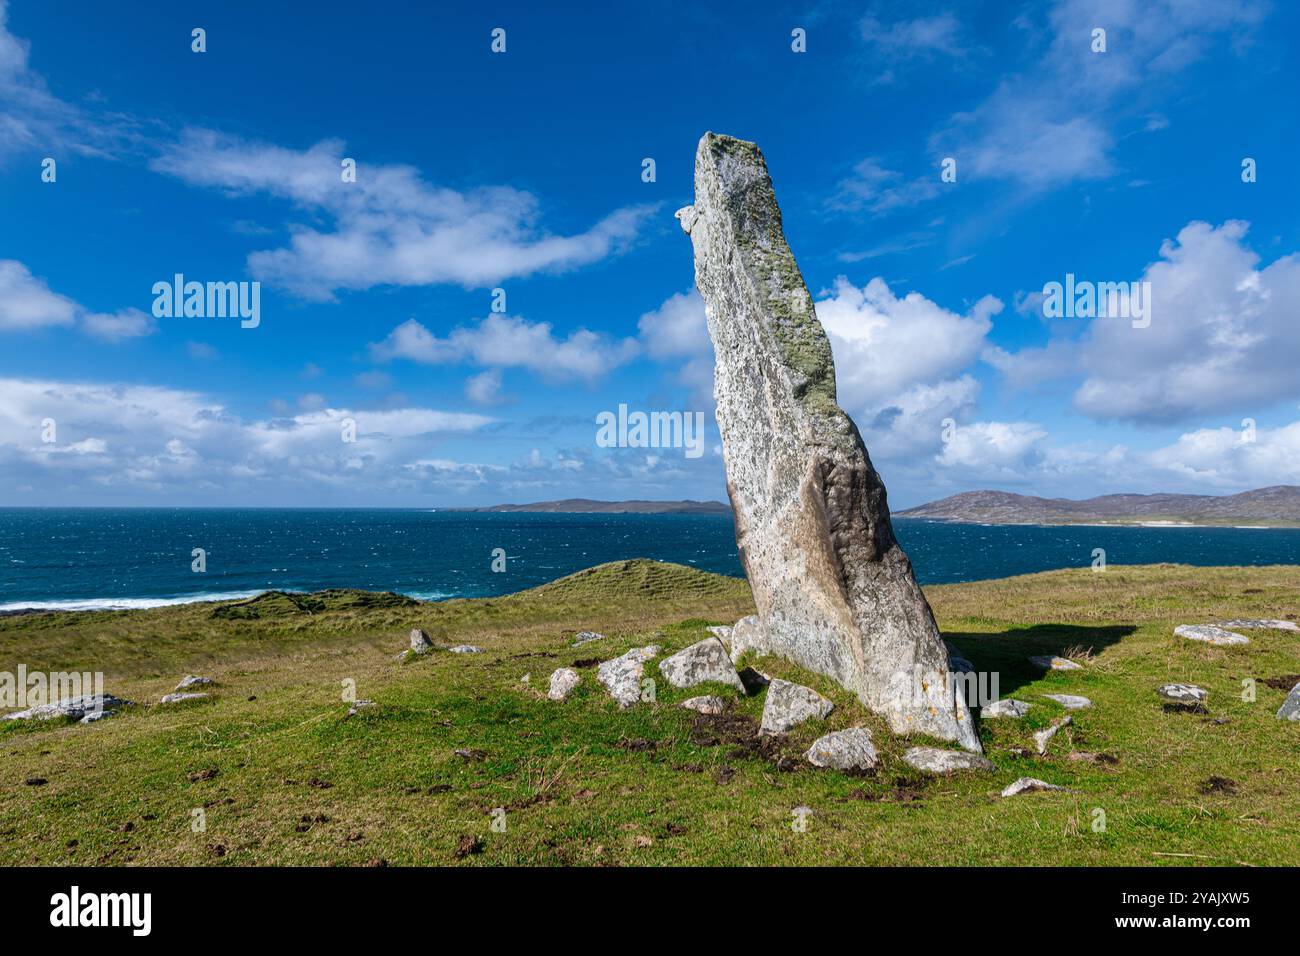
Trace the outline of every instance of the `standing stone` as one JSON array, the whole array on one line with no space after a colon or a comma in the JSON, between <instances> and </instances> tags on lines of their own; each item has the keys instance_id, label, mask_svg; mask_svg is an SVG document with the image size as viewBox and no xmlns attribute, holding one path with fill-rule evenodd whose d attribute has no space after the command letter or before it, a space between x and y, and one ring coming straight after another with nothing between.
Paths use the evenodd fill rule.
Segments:
<instances>
[{"instance_id":1,"label":"standing stone","mask_svg":"<svg viewBox=\"0 0 1300 956\"><path fill-rule=\"evenodd\" d=\"M748 648L786 658L837 681L887 720L896 732L921 733L981 750L965 700L954 692L946 653L930 608L912 574L910 562L893 535L884 485L872 466L858 429L837 403L835 373L830 345L783 233L781 216L763 157L755 144L706 132L698 146L695 170L696 203L677 214L693 243L697 285L705 301L708 326L716 353L715 398L740 555L757 607L758 626L751 635L732 634L733 656Z\"/></svg>"}]
</instances>

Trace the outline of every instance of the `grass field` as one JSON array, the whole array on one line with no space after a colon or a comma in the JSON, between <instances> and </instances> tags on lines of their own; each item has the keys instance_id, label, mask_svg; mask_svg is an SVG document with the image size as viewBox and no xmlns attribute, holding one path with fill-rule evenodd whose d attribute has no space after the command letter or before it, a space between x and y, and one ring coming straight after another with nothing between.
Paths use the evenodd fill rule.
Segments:
<instances>
[{"instance_id":1,"label":"grass field","mask_svg":"<svg viewBox=\"0 0 1300 956\"><path fill-rule=\"evenodd\" d=\"M639 561L605 565L511 597L426 604L395 596L342 591L140 611L29 615L0 619L0 670L103 670L108 691L138 704L93 726L17 721L0 725L0 863L247 865L753 864L1300 865L1300 725L1274 719L1285 692L1262 681L1300 674L1300 634L1254 630L1249 646L1217 648L1172 637L1173 626L1236 617L1292 618L1300 612L1300 568L1108 567L926 589L945 635L980 670L1000 673L1000 694L1034 704L1025 720L985 720L979 731L997 772L927 779L900 762L907 746L839 687L775 658L750 661L768 673L807 683L836 702L834 713L766 746L752 738L764 696L737 700L725 719L709 720L676 706L681 699L726 688L675 689L660 679L657 700L620 712L586 666L579 690L564 704L544 699L553 669L653 642L670 654L752 610L746 583L677 566ZM874 730L883 761L871 777L815 769L799 758L817 735L862 723ZM1082 693L1095 703L1054 739L1046 757L1017 755L1062 710L1043 693ZM1153 688L1166 681L1193 682L1210 690L1208 714L1166 712ZM417 625L443 644L475 643L483 655L432 653L405 663L394 660ZM155 703L188 672L217 679L211 700L170 706ZM1026 774L1073 789L1002 799L997 791ZM1087 664L1082 671L1039 674L1026 657L1064 652ZM342 682L377 705L348 718ZM1110 754L1115 763L1070 761L1071 750ZM573 633L590 628L608 637L573 649ZM791 828L793 808L812 808L804 833ZM1259 680L1254 703L1241 699L1246 678ZM492 809L504 808L505 832L492 829ZM191 825L201 808L207 829Z\"/></svg>"}]
</instances>

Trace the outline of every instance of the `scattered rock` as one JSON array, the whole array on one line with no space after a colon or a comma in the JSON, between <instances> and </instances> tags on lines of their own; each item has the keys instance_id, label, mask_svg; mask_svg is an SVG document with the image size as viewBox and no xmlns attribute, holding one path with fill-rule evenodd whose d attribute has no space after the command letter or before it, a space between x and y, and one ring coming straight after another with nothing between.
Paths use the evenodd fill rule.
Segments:
<instances>
[{"instance_id":1,"label":"scattered rock","mask_svg":"<svg viewBox=\"0 0 1300 956\"><path fill-rule=\"evenodd\" d=\"M932 611L892 530L884 485L871 463L859 430L837 403L834 363L830 343L782 230L782 219L764 158L754 143L706 132L695 154L695 205L679 214L693 246L696 284L705 303L708 329L714 347L716 409L738 542L761 625L742 641L739 623L732 634L733 655L739 647L784 657L851 690L865 706L884 715L895 732L928 734L978 752L981 747L965 703L950 694L948 661ZM914 665L934 677L921 683L922 695L898 693L898 675L912 676Z\"/></svg>"},{"instance_id":2,"label":"scattered rock","mask_svg":"<svg viewBox=\"0 0 1300 956\"><path fill-rule=\"evenodd\" d=\"M1300 682L1292 689L1276 714L1277 720L1300 721Z\"/></svg>"},{"instance_id":3,"label":"scattered rock","mask_svg":"<svg viewBox=\"0 0 1300 956\"><path fill-rule=\"evenodd\" d=\"M160 699L159 703L164 705L190 701L208 699L210 695L205 692L195 692L191 693L172 693L165 695Z\"/></svg>"},{"instance_id":4,"label":"scattered rock","mask_svg":"<svg viewBox=\"0 0 1300 956\"><path fill-rule=\"evenodd\" d=\"M1213 625L1179 625L1174 630L1174 634L1187 639L1205 642L1215 645L1243 645L1249 643L1249 639L1243 635Z\"/></svg>"},{"instance_id":5,"label":"scattered rock","mask_svg":"<svg viewBox=\"0 0 1300 956\"><path fill-rule=\"evenodd\" d=\"M198 686L211 685L215 683L213 679L205 677L191 675L187 675L175 686L174 691L181 691L189 687Z\"/></svg>"},{"instance_id":6,"label":"scattered rock","mask_svg":"<svg viewBox=\"0 0 1300 956\"><path fill-rule=\"evenodd\" d=\"M720 639L716 637L711 637L694 644L660 662L658 671L676 688L689 688L705 682L717 682L731 685L743 691L744 686Z\"/></svg>"},{"instance_id":7,"label":"scattered rock","mask_svg":"<svg viewBox=\"0 0 1300 956\"><path fill-rule=\"evenodd\" d=\"M557 701L564 701L579 684L581 679L579 673L571 668L563 667L554 671L550 677L549 683L548 698Z\"/></svg>"},{"instance_id":8,"label":"scattered rock","mask_svg":"<svg viewBox=\"0 0 1300 956\"><path fill-rule=\"evenodd\" d=\"M1060 704L1068 710L1086 709L1092 706L1091 700L1085 697L1077 695L1061 694L1046 694L1045 697Z\"/></svg>"},{"instance_id":9,"label":"scattered rock","mask_svg":"<svg viewBox=\"0 0 1300 956\"><path fill-rule=\"evenodd\" d=\"M990 703L981 708L981 719L1000 718L1021 718L1025 716L1031 705L1025 702L1014 699L1002 699Z\"/></svg>"},{"instance_id":10,"label":"scattered rock","mask_svg":"<svg viewBox=\"0 0 1300 956\"><path fill-rule=\"evenodd\" d=\"M1056 719L1049 727L1034 733L1033 737L1038 755L1045 755L1050 740L1063 728L1072 725L1072 717L1067 715Z\"/></svg>"},{"instance_id":11,"label":"scattered rock","mask_svg":"<svg viewBox=\"0 0 1300 956\"><path fill-rule=\"evenodd\" d=\"M79 721L83 723L90 723L85 718L90 715L105 715L125 706L130 706L131 702L116 697L110 694L94 694L65 699L54 703L43 704L21 711L4 715L4 719L10 720L23 719L46 720L62 717Z\"/></svg>"},{"instance_id":12,"label":"scattered rock","mask_svg":"<svg viewBox=\"0 0 1300 956\"><path fill-rule=\"evenodd\" d=\"M529 672L522 675L520 679L520 683L525 684L530 684L531 680L531 673Z\"/></svg>"},{"instance_id":13,"label":"scattered rock","mask_svg":"<svg viewBox=\"0 0 1300 956\"><path fill-rule=\"evenodd\" d=\"M457 645L448 648L448 652L459 654L473 654L484 653L483 649L472 645Z\"/></svg>"},{"instance_id":14,"label":"scattered rock","mask_svg":"<svg viewBox=\"0 0 1300 956\"><path fill-rule=\"evenodd\" d=\"M346 715L348 717L354 716L362 710L372 708L376 706L374 701L366 699L361 699L353 702Z\"/></svg>"},{"instance_id":15,"label":"scattered rock","mask_svg":"<svg viewBox=\"0 0 1300 956\"><path fill-rule=\"evenodd\" d=\"M813 717L824 719L834 709L832 703L810 688L779 679L773 679L770 684L764 706L759 733L768 735L784 733Z\"/></svg>"},{"instance_id":16,"label":"scattered rock","mask_svg":"<svg viewBox=\"0 0 1300 956\"><path fill-rule=\"evenodd\" d=\"M454 755L462 758L468 761L483 761L487 755L485 751L471 748L461 748L453 751Z\"/></svg>"},{"instance_id":17,"label":"scattered rock","mask_svg":"<svg viewBox=\"0 0 1300 956\"><path fill-rule=\"evenodd\" d=\"M1009 797L1028 792L1043 791L1068 791L1069 788L1048 783L1037 778L1021 777L1001 791L1001 797Z\"/></svg>"},{"instance_id":18,"label":"scattered rock","mask_svg":"<svg viewBox=\"0 0 1300 956\"><path fill-rule=\"evenodd\" d=\"M1279 630L1300 631L1300 625L1293 621L1274 619L1235 619L1216 623L1212 626L1225 629L1272 629Z\"/></svg>"},{"instance_id":19,"label":"scattered rock","mask_svg":"<svg viewBox=\"0 0 1300 956\"><path fill-rule=\"evenodd\" d=\"M968 770L990 771L995 769L993 763L981 755L967 752L928 747L914 747L905 752L903 758L904 762L916 769L927 773L944 774Z\"/></svg>"},{"instance_id":20,"label":"scattered rock","mask_svg":"<svg viewBox=\"0 0 1300 956\"><path fill-rule=\"evenodd\" d=\"M727 706L724 698L714 695L707 695L690 698L681 702L680 706L705 714L713 716L722 714Z\"/></svg>"},{"instance_id":21,"label":"scattered rock","mask_svg":"<svg viewBox=\"0 0 1300 956\"><path fill-rule=\"evenodd\" d=\"M571 647L578 647L593 641L604 639L605 635L596 632L588 631L582 631L577 633Z\"/></svg>"},{"instance_id":22,"label":"scattered rock","mask_svg":"<svg viewBox=\"0 0 1300 956\"><path fill-rule=\"evenodd\" d=\"M822 737L815 741L804 757L815 766L843 770L861 770L872 769L877 765L878 756L870 731L862 727L833 732Z\"/></svg>"},{"instance_id":23,"label":"scattered rock","mask_svg":"<svg viewBox=\"0 0 1300 956\"><path fill-rule=\"evenodd\" d=\"M1168 683L1157 688L1157 694L1166 701L1177 704L1184 704L1199 705L1204 703L1208 696L1208 691L1195 685L1179 683Z\"/></svg>"},{"instance_id":24,"label":"scattered rock","mask_svg":"<svg viewBox=\"0 0 1300 956\"><path fill-rule=\"evenodd\" d=\"M1082 669L1082 665L1065 658L1053 655L1031 656L1029 659L1031 663L1040 668L1048 670L1066 671Z\"/></svg>"},{"instance_id":25,"label":"scattered rock","mask_svg":"<svg viewBox=\"0 0 1300 956\"><path fill-rule=\"evenodd\" d=\"M640 701L642 691L641 682L644 672L644 663L659 654L659 647L654 644L643 648L634 648L619 657L599 664L597 677L622 710Z\"/></svg>"},{"instance_id":26,"label":"scattered rock","mask_svg":"<svg viewBox=\"0 0 1300 956\"><path fill-rule=\"evenodd\" d=\"M421 629L415 628L410 631L409 638L409 649L416 654L421 654L430 651L433 645L427 632Z\"/></svg>"}]
</instances>

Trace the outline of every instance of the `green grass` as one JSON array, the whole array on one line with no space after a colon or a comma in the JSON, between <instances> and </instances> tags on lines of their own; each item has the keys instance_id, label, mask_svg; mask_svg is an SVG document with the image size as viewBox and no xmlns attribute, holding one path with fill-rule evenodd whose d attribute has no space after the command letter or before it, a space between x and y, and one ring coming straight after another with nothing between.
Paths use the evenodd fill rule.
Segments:
<instances>
[{"instance_id":1,"label":"green grass","mask_svg":"<svg viewBox=\"0 0 1300 956\"><path fill-rule=\"evenodd\" d=\"M1286 692L1259 683L1255 703L1241 700L1241 680L1300 673L1300 634L1254 631L1246 648L1216 648L1172 637L1173 625L1245 616L1295 618L1298 568L1108 567L926 589L945 634L979 669L1000 672L1000 692L1035 704L1023 721L986 721L980 733L997 772L924 779L900 761L907 746L838 686L776 658L754 662L771 674L810 684L837 704L827 721L808 723L774 745L756 749L747 735L764 698L737 699L724 725L693 728L695 715L675 705L686 697L727 688L676 690L660 679L657 701L619 712L587 667L575 696L561 705L543 696L552 669L654 641L670 654L752 609L745 582L671 565L637 561L603 566L506 598L424 604L396 596L339 591L122 613L46 614L0 619L0 670L104 670L108 691L138 701L128 712L92 726L25 722L0 723L0 864L438 864L945 864L1300 864L1300 726L1273 719ZM817 735L861 723L873 729L883 760L873 777L813 769L798 758ZM1062 710L1043 693L1080 693L1094 700L1040 759L1014 753ZM1153 687L1175 679L1210 689L1210 714L1165 713ZM394 659L416 625L442 643L471 643L487 649L482 655L431 654L403 664ZM212 700L167 708L155 704L188 671L217 679ZM1065 652L1087 659L1086 670L1042 675L1028 667L1027 655ZM1000 799L1001 787L1027 774L1076 790ZM341 694L345 679L378 705L349 718ZM1066 760L1070 750L1111 753L1118 762L1093 765ZM573 633L588 628L607 634L606 640L571 649ZM1234 793L1200 791L1211 776L1232 780ZM791 810L812 807L806 832L793 831ZM491 810L505 807L506 832L492 831ZM192 813L204 809L206 832L192 832ZM1105 813L1105 832L1092 829L1098 808ZM483 751L482 759L463 759L455 749Z\"/></svg>"}]
</instances>

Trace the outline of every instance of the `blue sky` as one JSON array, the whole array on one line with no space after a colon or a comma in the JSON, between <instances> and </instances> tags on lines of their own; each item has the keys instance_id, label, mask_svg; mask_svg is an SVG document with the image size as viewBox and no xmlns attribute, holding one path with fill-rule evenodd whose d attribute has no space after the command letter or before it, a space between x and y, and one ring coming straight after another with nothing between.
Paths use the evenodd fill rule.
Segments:
<instances>
[{"instance_id":1,"label":"blue sky","mask_svg":"<svg viewBox=\"0 0 1300 956\"><path fill-rule=\"evenodd\" d=\"M712 359L686 239L672 213L691 201L694 145L706 129L757 141L769 160L789 239L835 348L841 403L859 424L896 508L976 487L1075 497L1122 491L1228 492L1300 480L1300 206L1294 170L1297 9L1263 2L858 3L625 5L594 14L577 5L376 3L132 4L129 13L96 2L0 2L0 505L468 505L567 497L724 498L724 470L710 399ZM261 282L261 324L249 330L232 318L153 317L153 285L178 273L194 281ZM1041 289L1070 273L1085 281L1150 281L1151 322L1042 316ZM619 408L706 413L706 451L597 447L596 415ZM341 159L356 159L357 182L342 183ZM956 159L957 182L941 182L943 159ZM191 51L193 28L206 30L206 53ZM506 290L506 312L491 312L493 288ZM495 27L506 30L506 52L490 51ZM807 52L791 50L793 29L806 30ZM1257 181L1242 182L1244 158L1256 160ZM358 423L355 443L340 439L344 419ZM1093 52L1095 28L1106 29L1106 52ZM656 160L655 182L642 181L645 157ZM56 181L42 181L44 159L55 160Z\"/></svg>"}]
</instances>

